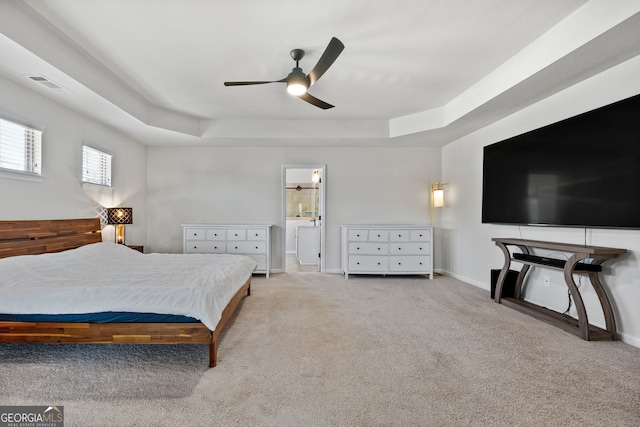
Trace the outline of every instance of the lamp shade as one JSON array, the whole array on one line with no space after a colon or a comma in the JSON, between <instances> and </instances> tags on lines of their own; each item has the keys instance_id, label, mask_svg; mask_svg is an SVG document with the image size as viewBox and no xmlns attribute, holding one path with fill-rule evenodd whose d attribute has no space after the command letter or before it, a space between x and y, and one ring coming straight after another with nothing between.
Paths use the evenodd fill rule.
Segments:
<instances>
[{"instance_id":1,"label":"lamp shade","mask_svg":"<svg viewBox=\"0 0 640 427\"><path fill-rule=\"evenodd\" d=\"M107 223L112 225L125 224L132 224L133 215L132 212L132 208L122 207L118 207L114 208L107 208Z\"/></svg>"},{"instance_id":2,"label":"lamp shade","mask_svg":"<svg viewBox=\"0 0 640 427\"><path fill-rule=\"evenodd\" d=\"M444 193L442 189L435 189L433 192L433 203L434 207L443 207L444 205Z\"/></svg>"},{"instance_id":3,"label":"lamp shade","mask_svg":"<svg viewBox=\"0 0 640 427\"><path fill-rule=\"evenodd\" d=\"M435 182L431 184L430 192L431 190L430 203L430 223L433 224L434 208L440 208L444 206L444 193L442 188L440 182Z\"/></svg>"}]
</instances>

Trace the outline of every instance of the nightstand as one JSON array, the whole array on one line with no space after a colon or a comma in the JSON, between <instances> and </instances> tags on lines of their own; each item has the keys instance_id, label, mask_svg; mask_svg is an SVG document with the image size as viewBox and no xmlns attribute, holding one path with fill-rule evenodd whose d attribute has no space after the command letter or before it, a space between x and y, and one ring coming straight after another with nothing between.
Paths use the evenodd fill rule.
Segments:
<instances>
[{"instance_id":1,"label":"nightstand","mask_svg":"<svg viewBox=\"0 0 640 427\"><path fill-rule=\"evenodd\" d=\"M144 246L140 245L125 245L130 248L138 251L142 253L144 253Z\"/></svg>"}]
</instances>

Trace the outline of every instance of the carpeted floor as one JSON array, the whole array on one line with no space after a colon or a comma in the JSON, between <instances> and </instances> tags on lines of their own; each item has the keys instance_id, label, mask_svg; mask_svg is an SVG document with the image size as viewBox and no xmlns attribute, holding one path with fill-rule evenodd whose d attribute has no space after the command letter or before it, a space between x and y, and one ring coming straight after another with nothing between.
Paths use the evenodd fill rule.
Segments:
<instances>
[{"instance_id":1,"label":"carpeted floor","mask_svg":"<svg viewBox=\"0 0 640 427\"><path fill-rule=\"evenodd\" d=\"M220 343L217 368L207 369L207 346L0 345L0 405L64 405L65 426L541 426L640 426L640 349L618 342L585 342L572 335L490 301L488 292L440 275L433 282L421 277L376 277L358 276L345 280L342 276L303 272L254 277L251 297L245 298Z\"/></svg>"}]
</instances>

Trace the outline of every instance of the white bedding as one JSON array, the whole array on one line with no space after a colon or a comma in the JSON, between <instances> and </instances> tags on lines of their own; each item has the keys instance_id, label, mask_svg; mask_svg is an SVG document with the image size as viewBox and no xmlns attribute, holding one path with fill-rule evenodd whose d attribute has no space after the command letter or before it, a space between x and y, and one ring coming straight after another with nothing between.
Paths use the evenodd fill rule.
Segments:
<instances>
[{"instance_id":1,"label":"white bedding","mask_svg":"<svg viewBox=\"0 0 640 427\"><path fill-rule=\"evenodd\" d=\"M144 254L121 245L103 242L89 245L59 253L19 256L0 259L0 313L13 314L72 314L117 311L182 315L197 318L211 330L215 329L227 304L249 277L258 264L252 259L242 255L182 254Z\"/></svg>"}]
</instances>

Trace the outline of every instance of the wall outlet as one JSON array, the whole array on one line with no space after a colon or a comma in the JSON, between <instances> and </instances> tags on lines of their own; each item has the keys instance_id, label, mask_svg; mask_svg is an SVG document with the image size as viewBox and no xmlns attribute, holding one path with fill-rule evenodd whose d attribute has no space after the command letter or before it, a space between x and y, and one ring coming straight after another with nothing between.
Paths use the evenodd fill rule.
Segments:
<instances>
[{"instance_id":1,"label":"wall outlet","mask_svg":"<svg viewBox=\"0 0 640 427\"><path fill-rule=\"evenodd\" d=\"M549 276L544 276L543 278L544 286L546 287L550 287L550 281Z\"/></svg>"}]
</instances>

